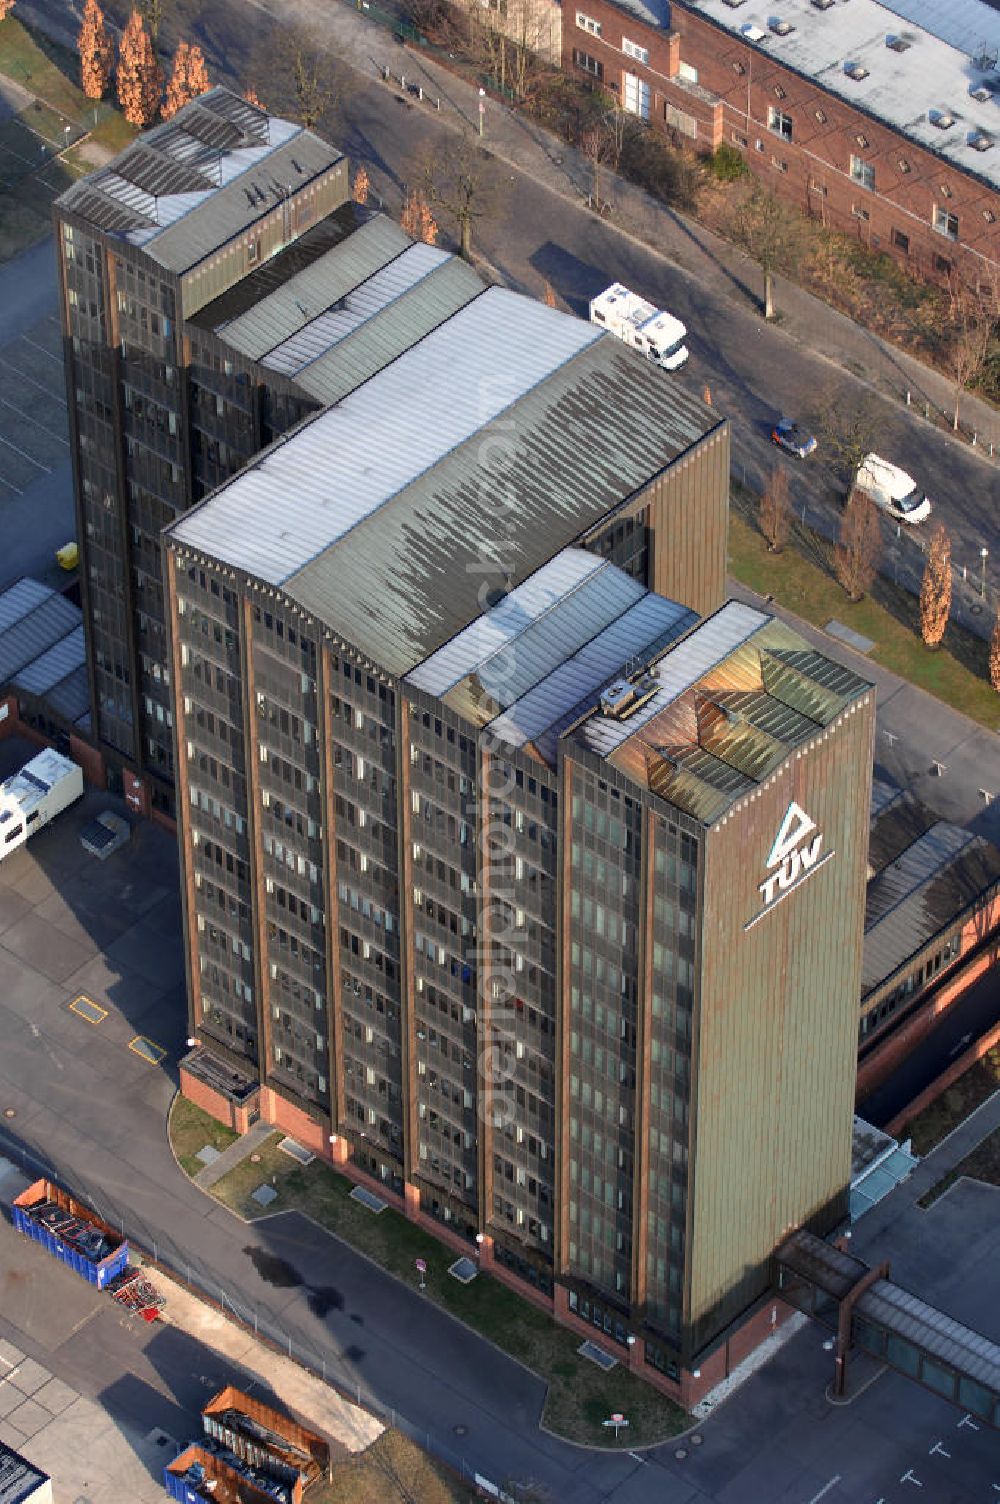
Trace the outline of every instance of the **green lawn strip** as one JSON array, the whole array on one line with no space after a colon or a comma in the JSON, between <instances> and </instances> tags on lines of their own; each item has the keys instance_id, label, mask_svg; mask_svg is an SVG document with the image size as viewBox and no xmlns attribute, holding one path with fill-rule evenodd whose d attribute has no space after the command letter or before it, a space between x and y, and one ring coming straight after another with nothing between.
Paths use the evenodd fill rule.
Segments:
<instances>
[{"instance_id":1,"label":"green lawn strip","mask_svg":"<svg viewBox=\"0 0 1000 1504\"><path fill-rule=\"evenodd\" d=\"M212 1187L212 1193L237 1213L250 1219L283 1210L299 1210L414 1288L419 1278L415 1265L419 1257L427 1263L426 1296L535 1372L549 1385L543 1422L556 1433L592 1445L615 1446L613 1433L601 1423L617 1410L625 1414L631 1423L618 1442L620 1449L647 1444L673 1435L691 1424L685 1413L620 1365L607 1374L576 1353L582 1340L493 1278L481 1277L464 1286L446 1273L457 1256L391 1207L377 1216L349 1198L353 1183L318 1160L303 1168L276 1149L279 1133L259 1146L259 1163L242 1162ZM272 1184L279 1197L264 1210L251 1200L251 1193L264 1182Z\"/></svg>"},{"instance_id":2,"label":"green lawn strip","mask_svg":"<svg viewBox=\"0 0 1000 1504\"><path fill-rule=\"evenodd\" d=\"M88 109L94 108L73 80L79 75L79 61L74 54L38 34L32 33L12 14L0 23L0 72L29 90L69 120L84 122Z\"/></svg>"},{"instance_id":3,"label":"green lawn strip","mask_svg":"<svg viewBox=\"0 0 1000 1504\"><path fill-rule=\"evenodd\" d=\"M917 1203L922 1208L927 1209L960 1178L967 1177L988 1184L1000 1187L1000 1129L996 1129L927 1192Z\"/></svg>"},{"instance_id":4,"label":"green lawn strip","mask_svg":"<svg viewBox=\"0 0 1000 1504\"><path fill-rule=\"evenodd\" d=\"M197 1157L197 1152L205 1146L211 1146L222 1152L237 1139L238 1135L182 1096L178 1095L174 1100L168 1119L168 1131L171 1144L178 1161L187 1174L194 1176L205 1166Z\"/></svg>"},{"instance_id":5,"label":"green lawn strip","mask_svg":"<svg viewBox=\"0 0 1000 1504\"><path fill-rule=\"evenodd\" d=\"M102 106L103 113L94 129L90 131L89 140L106 147L117 153L130 144L138 134L138 129L127 121L121 113L107 106Z\"/></svg>"},{"instance_id":6,"label":"green lawn strip","mask_svg":"<svg viewBox=\"0 0 1000 1504\"><path fill-rule=\"evenodd\" d=\"M973 1111L1000 1089L1000 1044L991 1049L965 1072L922 1111L907 1122L897 1136L902 1140L912 1138L914 1153L923 1158L950 1133L968 1118Z\"/></svg>"},{"instance_id":7,"label":"green lawn strip","mask_svg":"<svg viewBox=\"0 0 1000 1504\"><path fill-rule=\"evenodd\" d=\"M737 580L821 628L833 618L874 642L871 659L990 729L1000 728L1000 698L987 679L988 644L952 624L941 649L932 652L923 645L917 630L918 604L908 593L880 580L871 596L852 604L829 568L830 546L813 534L798 530L781 554L772 554L760 533L734 507L730 517L730 571Z\"/></svg>"}]
</instances>

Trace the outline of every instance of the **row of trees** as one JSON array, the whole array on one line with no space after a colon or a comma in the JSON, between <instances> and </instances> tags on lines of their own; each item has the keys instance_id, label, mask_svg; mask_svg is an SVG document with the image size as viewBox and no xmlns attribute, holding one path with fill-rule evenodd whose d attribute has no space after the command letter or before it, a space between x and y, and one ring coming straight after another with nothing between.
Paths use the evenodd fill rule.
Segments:
<instances>
[{"instance_id":1,"label":"row of trees","mask_svg":"<svg viewBox=\"0 0 1000 1504\"><path fill-rule=\"evenodd\" d=\"M866 494L854 486L848 496L832 558L835 576L853 603L861 600L870 590L876 578L882 547L882 534L876 508ZM950 618L952 594L951 540L944 526L939 524L932 533L918 601L921 638L929 650L939 648ZM791 536L793 517L788 478L784 468L774 467L761 494L758 516L759 526L772 552L780 553ZM1000 615L999 611L989 650L989 674L994 688L1000 691Z\"/></svg>"},{"instance_id":2,"label":"row of trees","mask_svg":"<svg viewBox=\"0 0 1000 1504\"><path fill-rule=\"evenodd\" d=\"M132 11L116 51L111 34L97 0L86 0L78 42L81 70L81 85L85 96L95 100L104 98L114 73L118 100L126 119L140 129L150 125L159 113L166 120L172 118L182 106L210 88L205 60L200 48L183 41L178 45L164 98L164 75L156 55L150 34L139 10Z\"/></svg>"}]
</instances>

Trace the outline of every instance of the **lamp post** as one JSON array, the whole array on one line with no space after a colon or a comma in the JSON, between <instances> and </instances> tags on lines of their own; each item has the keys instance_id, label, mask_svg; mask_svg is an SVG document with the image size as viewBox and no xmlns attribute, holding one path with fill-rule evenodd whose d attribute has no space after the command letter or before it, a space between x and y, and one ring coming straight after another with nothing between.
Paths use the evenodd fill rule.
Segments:
<instances>
[{"instance_id":1,"label":"lamp post","mask_svg":"<svg viewBox=\"0 0 1000 1504\"><path fill-rule=\"evenodd\" d=\"M475 1237L476 1249L476 1254L477 1260L481 1260L482 1248L485 1238L485 1234L481 1231L476 1233Z\"/></svg>"},{"instance_id":2,"label":"lamp post","mask_svg":"<svg viewBox=\"0 0 1000 1504\"><path fill-rule=\"evenodd\" d=\"M981 564L981 599L985 600L986 596L986 562L989 555L989 551L987 547L983 546L980 550Z\"/></svg>"},{"instance_id":3,"label":"lamp post","mask_svg":"<svg viewBox=\"0 0 1000 1504\"><path fill-rule=\"evenodd\" d=\"M192 1036L187 1038L187 1047L190 1049L196 1048L199 1043L198 1039Z\"/></svg>"},{"instance_id":4,"label":"lamp post","mask_svg":"<svg viewBox=\"0 0 1000 1504\"><path fill-rule=\"evenodd\" d=\"M70 139L72 127L68 124L63 127L64 139L64 150L67 149L70 143Z\"/></svg>"},{"instance_id":5,"label":"lamp post","mask_svg":"<svg viewBox=\"0 0 1000 1504\"><path fill-rule=\"evenodd\" d=\"M478 92L479 128L479 134L481 138L484 134L484 124L485 102L486 93L485 88L480 87Z\"/></svg>"}]
</instances>

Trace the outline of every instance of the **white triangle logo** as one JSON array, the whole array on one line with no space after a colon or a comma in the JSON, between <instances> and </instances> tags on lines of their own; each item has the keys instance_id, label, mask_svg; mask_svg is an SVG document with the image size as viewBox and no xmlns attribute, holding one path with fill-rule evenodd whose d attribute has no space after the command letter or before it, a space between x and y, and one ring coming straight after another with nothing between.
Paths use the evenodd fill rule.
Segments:
<instances>
[{"instance_id":1,"label":"white triangle logo","mask_svg":"<svg viewBox=\"0 0 1000 1504\"><path fill-rule=\"evenodd\" d=\"M815 823L794 800L789 805L784 816L767 860L766 866L768 870L781 864L785 859L816 827Z\"/></svg>"}]
</instances>

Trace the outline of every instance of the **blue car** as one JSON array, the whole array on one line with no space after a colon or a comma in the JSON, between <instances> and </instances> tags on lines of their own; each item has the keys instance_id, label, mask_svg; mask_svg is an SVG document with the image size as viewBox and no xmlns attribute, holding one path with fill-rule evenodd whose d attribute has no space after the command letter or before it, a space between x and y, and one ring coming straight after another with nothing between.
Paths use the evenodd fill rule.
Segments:
<instances>
[{"instance_id":1,"label":"blue car","mask_svg":"<svg viewBox=\"0 0 1000 1504\"><path fill-rule=\"evenodd\" d=\"M817 447L816 437L788 418L781 418L771 432L771 439L778 446L801 459L804 459L814 452Z\"/></svg>"}]
</instances>

